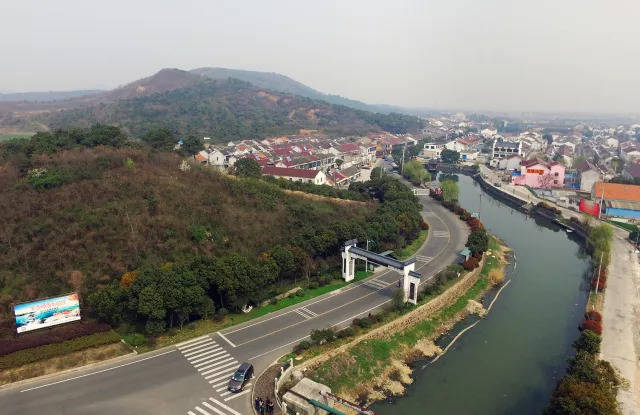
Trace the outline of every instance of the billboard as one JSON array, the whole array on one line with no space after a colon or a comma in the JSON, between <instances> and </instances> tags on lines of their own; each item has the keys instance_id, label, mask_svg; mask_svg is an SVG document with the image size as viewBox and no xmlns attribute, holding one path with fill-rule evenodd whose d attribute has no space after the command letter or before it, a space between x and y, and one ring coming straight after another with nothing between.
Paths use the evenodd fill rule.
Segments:
<instances>
[{"instance_id":1,"label":"billboard","mask_svg":"<svg viewBox=\"0 0 640 415\"><path fill-rule=\"evenodd\" d=\"M585 213L598 217L600 210L600 206L598 203L581 198L579 204L579 211Z\"/></svg>"},{"instance_id":2,"label":"billboard","mask_svg":"<svg viewBox=\"0 0 640 415\"><path fill-rule=\"evenodd\" d=\"M79 301L77 292L63 296L45 299L27 303L19 304L14 306L14 311L18 333L26 332L42 328L79 320L81 319L80 312Z\"/></svg>"}]
</instances>

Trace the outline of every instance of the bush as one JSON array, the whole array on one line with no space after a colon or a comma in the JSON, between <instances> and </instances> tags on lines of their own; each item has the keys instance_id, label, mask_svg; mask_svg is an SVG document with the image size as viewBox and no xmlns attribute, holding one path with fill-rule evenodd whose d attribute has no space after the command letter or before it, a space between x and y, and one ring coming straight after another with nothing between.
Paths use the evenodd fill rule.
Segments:
<instances>
[{"instance_id":1,"label":"bush","mask_svg":"<svg viewBox=\"0 0 640 415\"><path fill-rule=\"evenodd\" d=\"M335 332L330 328L325 329L316 329L311 331L310 336L312 342L319 345L333 341L335 338Z\"/></svg>"},{"instance_id":2,"label":"bush","mask_svg":"<svg viewBox=\"0 0 640 415\"><path fill-rule=\"evenodd\" d=\"M420 224L421 229L424 230L428 230L429 228L429 226L427 222L423 220Z\"/></svg>"},{"instance_id":3,"label":"bush","mask_svg":"<svg viewBox=\"0 0 640 415\"><path fill-rule=\"evenodd\" d=\"M93 347L114 343L120 341L120 336L115 332L111 330L110 331L97 333L54 344L50 344L34 348L19 351L0 357L0 370L5 370L12 367L20 366L37 361L78 351Z\"/></svg>"},{"instance_id":4,"label":"bush","mask_svg":"<svg viewBox=\"0 0 640 415\"><path fill-rule=\"evenodd\" d=\"M600 313L594 310L593 310L585 313L585 319L587 320L591 320L595 321L600 322L602 321L602 317Z\"/></svg>"},{"instance_id":5,"label":"bush","mask_svg":"<svg viewBox=\"0 0 640 415\"><path fill-rule=\"evenodd\" d=\"M581 331L591 331L599 336L602 334L602 328L601 323L596 321L590 320L586 320L582 323L581 327Z\"/></svg>"},{"instance_id":6,"label":"bush","mask_svg":"<svg viewBox=\"0 0 640 415\"><path fill-rule=\"evenodd\" d=\"M398 289L395 289L392 295L392 309L397 312L402 310L404 307L404 290L400 288L396 288Z\"/></svg>"},{"instance_id":7,"label":"bush","mask_svg":"<svg viewBox=\"0 0 640 415\"><path fill-rule=\"evenodd\" d=\"M470 257L468 260L464 261L462 265L465 270L470 271L478 267L479 263L478 259L475 257Z\"/></svg>"},{"instance_id":8,"label":"bush","mask_svg":"<svg viewBox=\"0 0 640 415\"><path fill-rule=\"evenodd\" d=\"M308 341L302 341L294 347L293 351L296 353L300 353L310 348L311 347L311 343Z\"/></svg>"},{"instance_id":9,"label":"bush","mask_svg":"<svg viewBox=\"0 0 640 415\"><path fill-rule=\"evenodd\" d=\"M96 333L105 332L111 330L110 325L103 323L92 322L90 323L80 323L67 325L41 332L21 334L20 336L0 340L0 357L18 351L38 347L50 344L55 344Z\"/></svg>"},{"instance_id":10,"label":"bush","mask_svg":"<svg viewBox=\"0 0 640 415\"><path fill-rule=\"evenodd\" d=\"M357 318L353 320L353 325L359 327L363 329L367 329L371 327L372 325L372 323L370 319L368 318L363 318L361 319Z\"/></svg>"},{"instance_id":11,"label":"bush","mask_svg":"<svg viewBox=\"0 0 640 415\"><path fill-rule=\"evenodd\" d=\"M605 289L606 285L606 277L601 277L598 279L597 277L593 277L591 285L592 289L596 289L596 285L598 290L598 291L602 291Z\"/></svg>"},{"instance_id":12,"label":"bush","mask_svg":"<svg viewBox=\"0 0 640 415\"><path fill-rule=\"evenodd\" d=\"M345 338L354 336L355 332L355 331L352 327L348 327L346 328L341 330L336 333L336 337L341 338Z\"/></svg>"},{"instance_id":13,"label":"bush","mask_svg":"<svg viewBox=\"0 0 640 415\"><path fill-rule=\"evenodd\" d=\"M577 350L582 350L587 352L591 354L596 354L600 352L601 337L594 332L590 330L583 330L580 338L573 343L573 347Z\"/></svg>"},{"instance_id":14,"label":"bush","mask_svg":"<svg viewBox=\"0 0 640 415\"><path fill-rule=\"evenodd\" d=\"M299 290L294 294L298 297L304 297L305 295L305 291L302 289Z\"/></svg>"}]
</instances>

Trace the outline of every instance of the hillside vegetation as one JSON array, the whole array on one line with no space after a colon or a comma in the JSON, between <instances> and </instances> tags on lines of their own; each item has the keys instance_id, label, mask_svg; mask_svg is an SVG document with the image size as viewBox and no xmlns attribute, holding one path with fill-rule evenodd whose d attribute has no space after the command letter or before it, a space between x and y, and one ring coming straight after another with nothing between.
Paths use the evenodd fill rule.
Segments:
<instances>
[{"instance_id":1,"label":"hillside vegetation","mask_svg":"<svg viewBox=\"0 0 640 415\"><path fill-rule=\"evenodd\" d=\"M216 142L298 133L300 129L320 130L325 133L339 135L361 135L375 131L386 131L394 133L414 132L420 129L423 123L419 118L395 113L385 114L370 112L333 104L326 101L263 88L234 78L212 79L193 73L176 69L165 69L152 76L134 82L114 90L66 100L49 102L14 102L0 103L0 127L14 131L27 131L66 128L86 128L96 123L118 125L129 134L139 137L154 129L167 128L180 137L191 135L210 137Z\"/></svg>"},{"instance_id":2,"label":"hillside vegetation","mask_svg":"<svg viewBox=\"0 0 640 415\"><path fill-rule=\"evenodd\" d=\"M75 290L100 318L113 324L123 321L149 323L149 333L159 333L165 326L218 312L235 311L247 304L256 304L298 281L324 283L329 274L339 272L339 246L347 239L368 237L377 241L381 249L403 246L418 235L420 227L419 205L409 190L395 180L386 177L358 186L358 198L370 201L355 203L320 201L287 194L276 184L257 178L233 178L195 165L187 171L180 170L181 157L174 153L152 151L129 139L116 127L95 126L88 130L66 130L38 134L29 140L16 140L0 143L0 248L0 303L5 321L9 320L10 304Z\"/></svg>"},{"instance_id":3,"label":"hillside vegetation","mask_svg":"<svg viewBox=\"0 0 640 415\"><path fill-rule=\"evenodd\" d=\"M376 114L333 105L321 101L259 89L246 82L232 79L224 81L205 80L191 87L178 89L135 98L121 100L108 104L55 112L42 116L42 122L53 128L86 127L97 122L117 124L138 137L155 128L168 128L180 135L208 136L218 142L296 133L301 129L316 129L335 134L365 134L371 131L386 131L402 133L420 128L421 122L417 118L395 114Z\"/></svg>"}]
</instances>

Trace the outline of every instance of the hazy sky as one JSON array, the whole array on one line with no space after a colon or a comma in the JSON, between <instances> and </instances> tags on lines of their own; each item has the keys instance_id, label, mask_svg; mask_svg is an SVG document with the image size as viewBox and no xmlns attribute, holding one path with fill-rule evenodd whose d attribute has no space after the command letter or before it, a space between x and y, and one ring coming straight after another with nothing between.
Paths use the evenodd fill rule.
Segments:
<instances>
[{"instance_id":1,"label":"hazy sky","mask_svg":"<svg viewBox=\"0 0 640 415\"><path fill-rule=\"evenodd\" d=\"M6 0L0 6L0 91L58 90L114 87L149 75L166 66L187 69L210 66L279 72L324 92L333 93L368 102L439 108L502 110L552 110L626 112L640 112L640 0L546 0L334 1L238 1L146 1Z\"/></svg>"}]
</instances>

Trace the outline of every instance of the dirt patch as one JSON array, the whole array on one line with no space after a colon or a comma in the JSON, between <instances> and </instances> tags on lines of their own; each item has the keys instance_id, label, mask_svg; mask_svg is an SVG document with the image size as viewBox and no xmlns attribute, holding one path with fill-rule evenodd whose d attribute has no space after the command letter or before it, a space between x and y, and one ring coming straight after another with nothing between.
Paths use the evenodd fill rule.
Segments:
<instances>
[{"instance_id":1,"label":"dirt patch","mask_svg":"<svg viewBox=\"0 0 640 415\"><path fill-rule=\"evenodd\" d=\"M370 202L359 201L347 199L342 199L331 197L313 194L294 190L282 189L285 193L302 197L315 201L328 201L342 205L346 206L351 205L365 205Z\"/></svg>"},{"instance_id":2,"label":"dirt patch","mask_svg":"<svg viewBox=\"0 0 640 415\"><path fill-rule=\"evenodd\" d=\"M261 397L265 401L268 399L274 402L274 409L273 414L279 415L283 413L276 403L274 392L274 380L279 372L280 373L282 365L280 364L275 364L265 370L261 376L257 379L253 388L252 397L252 404L257 397Z\"/></svg>"},{"instance_id":3,"label":"dirt patch","mask_svg":"<svg viewBox=\"0 0 640 415\"><path fill-rule=\"evenodd\" d=\"M467 305L466 310L469 314L475 314L479 316L480 317L484 317L487 313L486 309L484 308L482 304L477 301L473 300L469 300Z\"/></svg>"},{"instance_id":4,"label":"dirt patch","mask_svg":"<svg viewBox=\"0 0 640 415\"><path fill-rule=\"evenodd\" d=\"M8 369L0 372L0 385L6 384L49 374L56 373L61 371L94 363L131 353L130 349L121 342L88 349L53 358L32 363L18 367Z\"/></svg>"},{"instance_id":5,"label":"dirt patch","mask_svg":"<svg viewBox=\"0 0 640 415\"><path fill-rule=\"evenodd\" d=\"M434 343L431 339L423 338L418 341L414 346L414 349L420 352L423 357L432 357L442 353L442 349Z\"/></svg>"}]
</instances>

